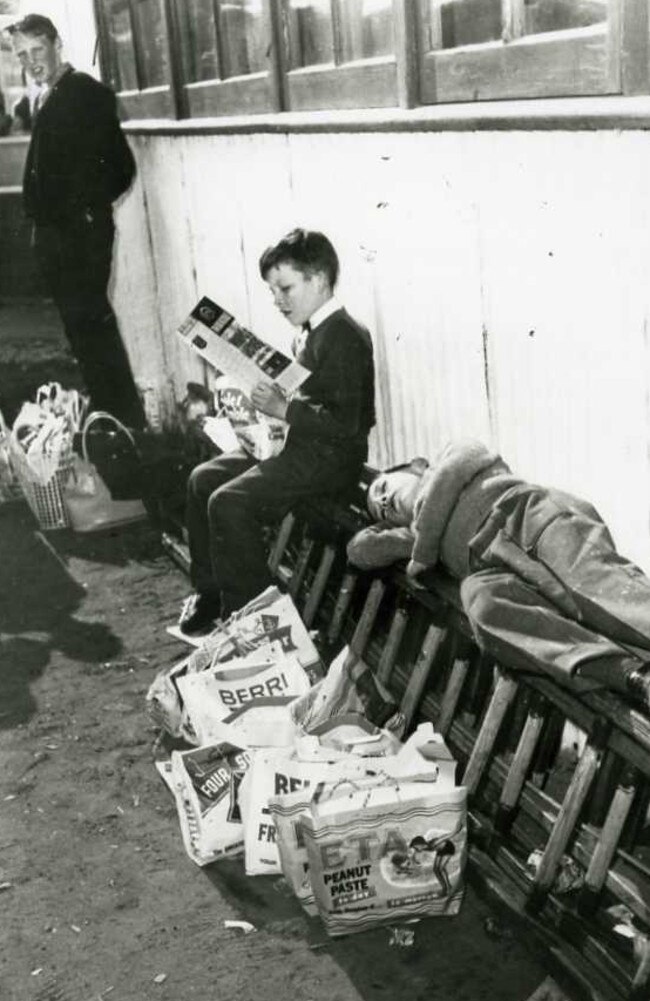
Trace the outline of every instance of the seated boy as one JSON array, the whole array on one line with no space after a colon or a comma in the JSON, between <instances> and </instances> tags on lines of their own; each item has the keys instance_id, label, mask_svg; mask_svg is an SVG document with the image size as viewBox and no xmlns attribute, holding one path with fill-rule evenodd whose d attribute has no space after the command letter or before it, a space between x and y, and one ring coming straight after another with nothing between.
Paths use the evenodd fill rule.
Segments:
<instances>
[{"instance_id":1,"label":"seated boy","mask_svg":"<svg viewBox=\"0 0 650 1001\"><path fill-rule=\"evenodd\" d=\"M431 467L424 458L379 475L368 488L368 508L380 523L358 532L348 544L349 560L363 570L383 566L402 558L408 559L406 573L413 579L438 563L461 582L461 599L480 649L499 657L507 653L510 665L552 676L557 682L581 691L603 686L629 695L648 709L650 698L650 581L639 568L617 554L607 528L591 505L561 491L534 486L514 476L502 458L478 442L470 441L449 444Z\"/></svg>"},{"instance_id":2,"label":"seated boy","mask_svg":"<svg viewBox=\"0 0 650 1001\"><path fill-rule=\"evenodd\" d=\"M322 233L296 229L263 253L258 266L279 310L299 332L293 341L296 359L312 373L289 400L270 381L260 380L250 400L263 414L286 420L289 430L281 453L258 463L242 450L205 462L194 469L188 482L186 520L191 560L191 576L196 593L187 599L178 625L188 635L204 632L218 616L230 614L271 584L263 528L266 521L283 517L299 499L345 491L357 481L367 454L367 438L374 421L374 377L372 344L368 331L351 317L333 295L339 272L339 261L331 243Z\"/></svg>"}]
</instances>

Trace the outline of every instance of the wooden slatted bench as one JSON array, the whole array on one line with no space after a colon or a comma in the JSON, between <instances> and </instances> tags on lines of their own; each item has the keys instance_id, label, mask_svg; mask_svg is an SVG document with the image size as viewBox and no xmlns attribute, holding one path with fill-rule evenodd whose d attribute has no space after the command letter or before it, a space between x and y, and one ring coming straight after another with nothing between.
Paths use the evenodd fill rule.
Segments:
<instances>
[{"instance_id":1,"label":"wooden slatted bench","mask_svg":"<svg viewBox=\"0 0 650 1001\"><path fill-rule=\"evenodd\" d=\"M345 546L354 531L366 524L365 493L372 471L368 470L348 503L309 502L287 516L271 536L270 568L291 594L307 626L317 630L326 661L345 644L370 663L398 700L406 729L427 718L446 738L459 763L459 778L468 788L471 826L469 874L544 944L586 998L639 1001L650 997L650 719L610 692L576 695L545 678L524 672L516 662L485 657L476 647L453 580L442 573L428 575L426 591L412 584L399 565L382 572L362 573L346 563ZM184 549L167 537L168 548L182 565L186 560Z\"/></svg>"},{"instance_id":2,"label":"wooden slatted bench","mask_svg":"<svg viewBox=\"0 0 650 1001\"><path fill-rule=\"evenodd\" d=\"M317 628L331 655L344 643L369 662L398 699L407 727L427 717L445 735L460 764L460 777L468 789L471 820L470 871L505 906L517 913L544 943L589 998L650 998L650 827L646 827L650 784L650 720L609 691L578 696L545 678L522 672L517 663L488 659L476 649L455 582L441 573L428 576L426 591L411 584L400 565L380 573L360 573L345 562L345 543L364 522L364 484L347 507L328 503L306 505L285 518L276 534L269 565L292 595L308 627Z\"/></svg>"}]
</instances>

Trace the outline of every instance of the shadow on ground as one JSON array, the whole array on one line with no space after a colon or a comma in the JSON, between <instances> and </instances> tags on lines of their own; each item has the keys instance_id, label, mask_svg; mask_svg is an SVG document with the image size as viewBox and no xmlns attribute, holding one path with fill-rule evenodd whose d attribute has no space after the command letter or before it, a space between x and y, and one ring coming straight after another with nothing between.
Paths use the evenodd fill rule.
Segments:
<instances>
[{"instance_id":1,"label":"shadow on ground","mask_svg":"<svg viewBox=\"0 0 650 1001\"><path fill-rule=\"evenodd\" d=\"M75 661L100 662L117 656L122 645L105 623L84 621L74 616L86 595L85 589L68 573L65 565L40 531L25 504L16 503L0 507L0 689L3 695L0 716L0 728L7 728L26 721L36 709L29 685L47 667L53 651L58 650Z\"/></svg>"}]
</instances>

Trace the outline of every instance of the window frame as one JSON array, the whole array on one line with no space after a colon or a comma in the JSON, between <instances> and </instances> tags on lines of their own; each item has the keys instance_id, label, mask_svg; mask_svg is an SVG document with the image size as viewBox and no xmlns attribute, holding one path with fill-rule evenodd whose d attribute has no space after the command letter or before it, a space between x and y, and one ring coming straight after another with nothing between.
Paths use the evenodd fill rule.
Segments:
<instances>
[{"instance_id":1,"label":"window frame","mask_svg":"<svg viewBox=\"0 0 650 1001\"><path fill-rule=\"evenodd\" d=\"M364 93L364 107L394 107L398 102L397 53L342 62L342 36L339 10L337 0L330 0L334 57L332 62L291 69L286 66L286 25L284 21L287 0L274 0L277 10L276 17L280 19L282 36L285 40L283 50L285 85L288 110L297 111L358 108L359 93ZM405 6L401 0L397 3L393 2L393 16L394 22L397 10Z\"/></svg>"},{"instance_id":2,"label":"window frame","mask_svg":"<svg viewBox=\"0 0 650 1001\"><path fill-rule=\"evenodd\" d=\"M523 0L501 0L502 21L507 38L477 44L420 53L421 98L423 104L454 103L470 101L530 98L599 96L622 93L621 62L621 23L624 12L633 6L634 0L608 0L606 20L592 27L569 29L533 35L523 35ZM422 13L422 0L418 0L418 15ZM420 23L419 38L424 33Z\"/></svg>"},{"instance_id":3,"label":"window frame","mask_svg":"<svg viewBox=\"0 0 650 1001\"><path fill-rule=\"evenodd\" d=\"M184 80L177 0L162 0L171 77L167 85L117 93L126 119L193 119L259 115L265 113L432 107L469 102L478 107L483 102L555 97L576 98L650 94L650 0L609 0L607 21L600 26L523 36L520 27L524 0L501 0L510 39L424 53L422 0L392 0L395 54L337 64L333 63L288 69L285 15L285 0L263 0L263 14L269 37L269 70L223 79L192 81ZM111 79L106 0L94 0L100 45L100 62L103 79ZM142 81L141 43L132 11L141 0L124 0L131 13L136 75ZM531 74L530 66L541 68Z\"/></svg>"},{"instance_id":4,"label":"window frame","mask_svg":"<svg viewBox=\"0 0 650 1001\"><path fill-rule=\"evenodd\" d=\"M270 55L267 69L248 74L197 81L181 80L180 87L188 117L216 117L240 114L257 114L281 110L275 61L276 40L272 0L262 0L264 26L270 38ZM213 3L213 14L217 36L219 41L219 20L217 12L217 4ZM220 47L218 43L217 64L221 64ZM177 0L173 1L176 20L178 16L176 6ZM176 30L176 38L180 41L180 30ZM182 72L182 63L179 59L179 65Z\"/></svg>"},{"instance_id":5,"label":"window frame","mask_svg":"<svg viewBox=\"0 0 650 1001\"><path fill-rule=\"evenodd\" d=\"M117 91L124 118L170 118L185 117L184 110L179 105L177 97L178 91L175 85L178 70L176 54L172 42L175 34L169 0L162 0L162 7L165 26L167 53L170 69L170 79L166 84L148 87L143 85L143 67L142 46L135 17L135 6L145 0L125 0L125 5L129 11L132 36L135 71L138 86L138 90L123 90ZM102 79L107 80L111 78L110 55L110 33L105 2L94 0L94 6L99 42L100 64Z\"/></svg>"}]
</instances>

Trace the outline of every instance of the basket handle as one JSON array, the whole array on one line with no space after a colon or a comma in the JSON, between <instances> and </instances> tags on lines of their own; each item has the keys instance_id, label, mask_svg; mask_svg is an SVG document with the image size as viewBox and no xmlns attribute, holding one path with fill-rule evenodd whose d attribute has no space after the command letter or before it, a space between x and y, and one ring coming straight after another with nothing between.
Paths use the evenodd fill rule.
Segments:
<instances>
[{"instance_id":1,"label":"basket handle","mask_svg":"<svg viewBox=\"0 0 650 1001\"><path fill-rule=\"evenodd\" d=\"M106 420L113 423L118 429L125 433L133 446L136 447L135 439L132 433L124 424L111 414L105 411L94 411L87 417L82 433L82 454L85 462L90 462L87 445L87 434L91 426L101 420Z\"/></svg>"}]
</instances>

